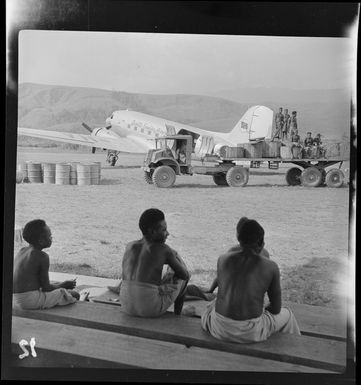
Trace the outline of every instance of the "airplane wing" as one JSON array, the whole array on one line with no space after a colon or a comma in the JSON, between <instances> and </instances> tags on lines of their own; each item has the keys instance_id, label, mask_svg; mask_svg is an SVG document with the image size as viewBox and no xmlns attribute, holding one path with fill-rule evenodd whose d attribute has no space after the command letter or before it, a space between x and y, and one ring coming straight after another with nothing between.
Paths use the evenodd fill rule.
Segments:
<instances>
[{"instance_id":1,"label":"airplane wing","mask_svg":"<svg viewBox=\"0 0 361 385\"><path fill-rule=\"evenodd\" d=\"M151 147L151 143L147 144L138 140L130 136L121 138L111 133L107 136L94 136L74 133L53 131L36 129L24 128L18 127L18 135L21 135L50 140L69 143L92 147L103 148L125 152L138 153L145 153Z\"/></svg>"}]
</instances>

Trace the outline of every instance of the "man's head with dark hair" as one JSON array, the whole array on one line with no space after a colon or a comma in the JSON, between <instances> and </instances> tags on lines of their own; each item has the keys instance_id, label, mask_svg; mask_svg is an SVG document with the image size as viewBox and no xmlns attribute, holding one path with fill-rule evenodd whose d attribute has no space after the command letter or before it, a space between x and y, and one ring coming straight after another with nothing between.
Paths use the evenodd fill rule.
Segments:
<instances>
[{"instance_id":1,"label":"man's head with dark hair","mask_svg":"<svg viewBox=\"0 0 361 385\"><path fill-rule=\"evenodd\" d=\"M147 239L154 242L165 242L168 235L165 219L164 213L160 210L155 208L151 208L144 211L140 217L139 222L139 227L142 232L143 236Z\"/></svg>"},{"instance_id":2,"label":"man's head with dark hair","mask_svg":"<svg viewBox=\"0 0 361 385\"><path fill-rule=\"evenodd\" d=\"M264 230L262 226L255 220L246 218L247 217L242 217L239 221L237 225L237 239L240 243L243 248L251 248L258 252L261 251L264 246Z\"/></svg>"},{"instance_id":3,"label":"man's head with dark hair","mask_svg":"<svg viewBox=\"0 0 361 385\"><path fill-rule=\"evenodd\" d=\"M45 248L50 247L52 242L51 233L50 229L47 225L45 221L40 219L36 219L31 221L26 224L23 230L23 236L24 240L34 247L42 249Z\"/></svg>"}]
</instances>

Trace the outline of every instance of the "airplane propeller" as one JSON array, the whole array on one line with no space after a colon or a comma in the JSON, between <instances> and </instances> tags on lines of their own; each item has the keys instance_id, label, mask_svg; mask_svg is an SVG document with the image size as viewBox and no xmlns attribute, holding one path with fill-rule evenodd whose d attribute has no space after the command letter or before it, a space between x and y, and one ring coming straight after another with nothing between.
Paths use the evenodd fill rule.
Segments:
<instances>
[{"instance_id":1,"label":"airplane propeller","mask_svg":"<svg viewBox=\"0 0 361 385\"><path fill-rule=\"evenodd\" d=\"M92 130L90 126L89 126L85 123L83 121L82 126L87 129L91 134L93 130ZM96 150L96 147L92 147L91 152L92 150L92 154L94 154Z\"/></svg>"},{"instance_id":2,"label":"airplane propeller","mask_svg":"<svg viewBox=\"0 0 361 385\"><path fill-rule=\"evenodd\" d=\"M85 123L83 121L82 126L87 129L91 134L93 130Z\"/></svg>"}]
</instances>

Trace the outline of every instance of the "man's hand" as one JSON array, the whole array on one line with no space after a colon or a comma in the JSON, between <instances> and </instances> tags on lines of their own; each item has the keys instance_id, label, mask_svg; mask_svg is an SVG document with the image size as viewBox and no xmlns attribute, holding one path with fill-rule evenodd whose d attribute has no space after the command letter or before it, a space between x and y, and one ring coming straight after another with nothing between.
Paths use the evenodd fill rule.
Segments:
<instances>
[{"instance_id":1,"label":"man's hand","mask_svg":"<svg viewBox=\"0 0 361 385\"><path fill-rule=\"evenodd\" d=\"M62 287L66 289L74 289L76 285L76 281L74 280L67 280L69 281L65 281L61 284L61 288Z\"/></svg>"}]
</instances>

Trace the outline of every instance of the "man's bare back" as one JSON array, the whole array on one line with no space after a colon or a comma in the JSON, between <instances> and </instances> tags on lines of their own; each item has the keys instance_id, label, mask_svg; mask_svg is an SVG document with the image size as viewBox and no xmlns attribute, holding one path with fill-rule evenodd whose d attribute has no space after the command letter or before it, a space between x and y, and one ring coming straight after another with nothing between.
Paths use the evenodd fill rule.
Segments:
<instances>
[{"instance_id":1,"label":"man's bare back","mask_svg":"<svg viewBox=\"0 0 361 385\"><path fill-rule=\"evenodd\" d=\"M41 249L50 247L52 243L52 237L50 228L41 220L35 220L28 223L25 227L23 235L25 240L29 243L29 246L23 248L19 251L14 260L13 283L13 293L15 294L24 293L41 289L44 292L52 291L59 288L72 289L75 287L76 283L70 280L57 284L51 284L49 278L49 266L50 264L49 255ZM31 234L31 230L28 228L41 226L41 233L38 235L39 239L34 239L34 244L31 244L32 239L27 239ZM74 297L79 298L79 294L73 291L70 292Z\"/></svg>"},{"instance_id":2,"label":"man's bare back","mask_svg":"<svg viewBox=\"0 0 361 385\"><path fill-rule=\"evenodd\" d=\"M246 320L258 317L262 314L263 310L264 295L267 291L271 304L268 310L275 314L279 313L281 305L281 295L279 274L279 270L276 264L268 258L259 255L248 249L246 250L233 250L221 256L218 261L217 268L218 291L216 305L216 311L223 316L237 320Z\"/></svg>"},{"instance_id":3,"label":"man's bare back","mask_svg":"<svg viewBox=\"0 0 361 385\"><path fill-rule=\"evenodd\" d=\"M44 266L49 258L45 252L41 251L29 246L21 249L18 254L14 260L14 268L13 291L15 293L21 293L29 291L36 290L42 288L41 277L41 272L44 268Z\"/></svg>"},{"instance_id":4,"label":"man's bare back","mask_svg":"<svg viewBox=\"0 0 361 385\"><path fill-rule=\"evenodd\" d=\"M149 283L157 285L161 284L163 266L167 264L174 270L175 276L181 279L188 279L188 274L180 260L177 257L177 253L167 245L163 243L152 243L143 238L143 239L129 243L127 246L123 259L122 270L122 276L123 280L129 280Z\"/></svg>"}]
</instances>

